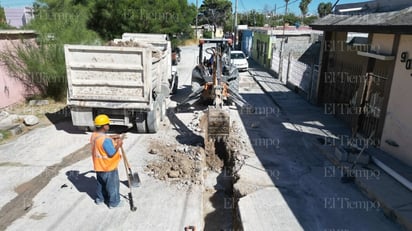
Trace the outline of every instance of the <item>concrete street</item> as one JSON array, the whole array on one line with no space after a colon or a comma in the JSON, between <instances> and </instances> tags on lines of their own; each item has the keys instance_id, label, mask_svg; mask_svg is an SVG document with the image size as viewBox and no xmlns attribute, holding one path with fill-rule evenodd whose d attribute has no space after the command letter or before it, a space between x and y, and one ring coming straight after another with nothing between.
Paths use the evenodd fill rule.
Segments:
<instances>
[{"instance_id":1,"label":"concrete street","mask_svg":"<svg viewBox=\"0 0 412 231\"><path fill-rule=\"evenodd\" d=\"M187 129L194 116L193 111L201 111L202 107L195 110L176 113L173 108L190 93L191 71L197 61L197 46L182 47L182 60L179 66L179 87L177 95L171 96L167 116L158 134L138 134L128 131L124 147L133 169L139 173L143 185L133 190L137 212L131 212L126 200L129 189L122 182L120 191L126 204L123 208L109 209L106 205L94 205L95 181L88 143L90 133L80 132L73 128L69 119L45 128L36 129L7 144L0 145L0 182L0 230L184 230L185 226L194 225L200 230L240 230L240 226L247 230L401 230L400 226L385 216L379 204L366 198L354 184L344 184L340 182L341 174L321 151L319 146L327 140L349 134L343 123L328 115L320 108L308 104L297 95L281 86L271 92L279 97L275 100L261 89L264 84L277 85L268 78L258 78L269 74L252 65L249 72L241 72L240 93L255 108L255 112L231 109L231 119L238 127L238 134L241 144L235 168L236 181L229 187L225 186L225 172L213 172L202 166L203 184L194 184L182 188L172 181L159 180L149 175L145 169L148 163L159 158L159 153L154 155L148 152L154 147L169 147L183 145L194 146L203 141L201 134ZM119 168L121 181L127 181L122 162Z\"/></svg>"}]
</instances>

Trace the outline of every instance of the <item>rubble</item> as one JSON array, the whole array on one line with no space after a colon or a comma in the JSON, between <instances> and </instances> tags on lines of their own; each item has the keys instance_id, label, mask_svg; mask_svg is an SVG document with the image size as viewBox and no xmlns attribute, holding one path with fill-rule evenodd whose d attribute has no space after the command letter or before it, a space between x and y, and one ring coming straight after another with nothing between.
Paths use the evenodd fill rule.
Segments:
<instances>
[{"instance_id":1,"label":"rubble","mask_svg":"<svg viewBox=\"0 0 412 231\"><path fill-rule=\"evenodd\" d=\"M201 123L201 119L204 114L202 111L195 111L194 114L194 116L192 120L187 126L188 129L195 132L200 133L203 131Z\"/></svg>"},{"instance_id":2,"label":"rubble","mask_svg":"<svg viewBox=\"0 0 412 231\"><path fill-rule=\"evenodd\" d=\"M153 140L150 146L150 151L157 150L158 158L148 163L145 169L148 175L157 179L174 183L178 189L183 189L193 184L201 184L202 180L202 163L204 152L203 148L197 146L173 144L169 143L165 144L159 141Z\"/></svg>"},{"instance_id":3,"label":"rubble","mask_svg":"<svg viewBox=\"0 0 412 231\"><path fill-rule=\"evenodd\" d=\"M30 100L29 102L29 106L39 106L48 105L49 103L49 101L47 100Z\"/></svg>"},{"instance_id":4,"label":"rubble","mask_svg":"<svg viewBox=\"0 0 412 231\"><path fill-rule=\"evenodd\" d=\"M8 130L12 136L16 136L20 134L24 131L24 125L18 124L20 125L17 125L9 129Z\"/></svg>"},{"instance_id":5,"label":"rubble","mask_svg":"<svg viewBox=\"0 0 412 231\"><path fill-rule=\"evenodd\" d=\"M155 149L151 149L149 152L149 153L154 155L158 153L159 152Z\"/></svg>"},{"instance_id":6,"label":"rubble","mask_svg":"<svg viewBox=\"0 0 412 231\"><path fill-rule=\"evenodd\" d=\"M27 115L29 116L25 116L24 119L24 124L28 126L33 126L39 123L39 118L33 115Z\"/></svg>"},{"instance_id":7,"label":"rubble","mask_svg":"<svg viewBox=\"0 0 412 231\"><path fill-rule=\"evenodd\" d=\"M156 158L149 162L146 166L145 170L150 176L160 180L170 182L176 184L177 188L184 189L192 185L199 185L203 184L203 178L207 171L221 172L225 166L234 169L239 169L243 164L247 156L243 155L239 155L239 150L245 149L245 143L244 138L238 137L239 131L239 126L233 122L231 129L231 134L228 139L219 147L225 150L217 150L224 153L216 153L216 143L213 141L206 141L204 145L200 142L192 145L175 143L169 141L153 139L149 147L149 153L153 154L154 152L158 154ZM206 124L201 122L201 119L204 114L203 112L195 112L192 121L188 124L193 132L196 129L202 129Z\"/></svg>"},{"instance_id":8,"label":"rubble","mask_svg":"<svg viewBox=\"0 0 412 231\"><path fill-rule=\"evenodd\" d=\"M164 51L161 50L152 45L153 44L143 42L135 41L131 40L129 41L113 40L115 41L110 41L106 44L107 46L126 47L132 47L151 48L152 50L152 57L158 59L159 59L164 55Z\"/></svg>"},{"instance_id":9,"label":"rubble","mask_svg":"<svg viewBox=\"0 0 412 231\"><path fill-rule=\"evenodd\" d=\"M5 111L0 111L0 120L7 118L9 115L9 113Z\"/></svg>"}]
</instances>

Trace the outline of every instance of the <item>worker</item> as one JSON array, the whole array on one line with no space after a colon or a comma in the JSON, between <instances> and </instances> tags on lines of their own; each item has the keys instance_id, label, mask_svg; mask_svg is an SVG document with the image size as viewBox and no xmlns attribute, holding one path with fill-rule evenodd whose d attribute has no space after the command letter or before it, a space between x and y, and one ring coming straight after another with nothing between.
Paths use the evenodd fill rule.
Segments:
<instances>
[{"instance_id":1,"label":"worker","mask_svg":"<svg viewBox=\"0 0 412 231\"><path fill-rule=\"evenodd\" d=\"M120 201L119 185L120 187L119 177L117 168L121 157L119 150L122 146L123 142L119 135L115 135L109 136L106 134L109 130L110 119L107 115L101 114L95 117L94 123L96 127L96 131L92 135L90 140L92 151L92 158L97 180L97 186L95 202L97 204L107 203L108 207L111 208L119 207L124 203Z\"/></svg>"}]
</instances>

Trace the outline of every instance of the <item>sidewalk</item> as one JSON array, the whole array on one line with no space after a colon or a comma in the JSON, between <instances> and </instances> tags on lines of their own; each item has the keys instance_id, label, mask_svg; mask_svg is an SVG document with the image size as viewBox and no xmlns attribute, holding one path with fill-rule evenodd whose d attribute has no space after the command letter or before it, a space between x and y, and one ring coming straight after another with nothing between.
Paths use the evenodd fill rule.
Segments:
<instances>
[{"instance_id":1,"label":"sidewalk","mask_svg":"<svg viewBox=\"0 0 412 231\"><path fill-rule=\"evenodd\" d=\"M298 95L293 92L277 79L271 75L263 68L251 68L249 72L265 93L270 96L274 103L281 108L281 112L289 118L292 124L296 124L300 121L315 121L321 123L325 129L321 129L325 132L325 141L335 139L343 135L350 136L350 130L343 122L338 120L332 116L324 113L323 108L317 107L310 104ZM379 172L379 176L374 178L362 177L356 178L355 183L363 194L373 201L377 201L387 217L388 217L400 224L408 230L412 230L412 192L403 186L383 171L373 164L369 164L367 169L359 167L354 168L365 172L366 174ZM334 158L335 145L323 144L319 143L314 145L335 165L338 170L344 167Z\"/></svg>"}]
</instances>

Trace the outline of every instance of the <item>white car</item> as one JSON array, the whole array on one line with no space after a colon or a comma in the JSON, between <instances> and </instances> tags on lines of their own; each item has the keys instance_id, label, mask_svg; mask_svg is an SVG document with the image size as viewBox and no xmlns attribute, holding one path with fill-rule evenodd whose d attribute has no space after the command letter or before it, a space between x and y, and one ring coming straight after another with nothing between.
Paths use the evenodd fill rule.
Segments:
<instances>
[{"instance_id":1,"label":"white car","mask_svg":"<svg viewBox=\"0 0 412 231\"><path fill-rule=\"evenodd\" d=\"M230 60L231 58L231 63L235 65L239 71L240 70L247 71L248 69L248 57L241 51L231 51L231 55Z\"/></svg>"}]
</instances>

